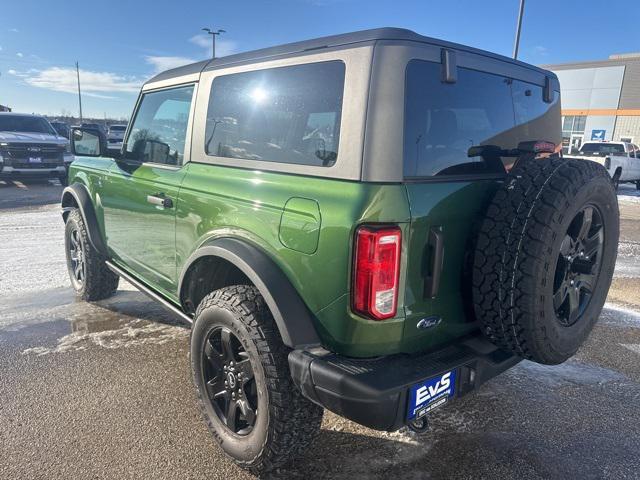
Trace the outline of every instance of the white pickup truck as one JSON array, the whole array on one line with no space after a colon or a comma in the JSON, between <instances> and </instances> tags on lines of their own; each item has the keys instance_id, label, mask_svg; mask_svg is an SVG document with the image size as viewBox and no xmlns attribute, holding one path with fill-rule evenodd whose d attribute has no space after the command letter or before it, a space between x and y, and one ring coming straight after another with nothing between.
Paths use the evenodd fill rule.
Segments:
<instances>
[{"instance_id":1,"label":"white pickup truck","mask_svg":"<svg viewBox=\"0 0 640 480\"><path fill-rule=\"evenodd\" d=\"M637 145L627 142L590 141L583 143L579 150L564 156L568 158L574 158L594 161L604 166L607 170L617 186L619 182L628 182L635 183L636 188L640 190L640 149Z\"/></svg>"}]
</instances>

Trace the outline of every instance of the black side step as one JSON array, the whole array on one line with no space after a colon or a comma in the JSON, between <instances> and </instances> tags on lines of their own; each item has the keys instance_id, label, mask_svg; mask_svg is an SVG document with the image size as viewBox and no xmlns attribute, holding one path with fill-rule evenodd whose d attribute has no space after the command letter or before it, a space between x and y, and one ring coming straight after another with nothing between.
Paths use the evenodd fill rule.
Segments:
<instances>
[{"instance_id":1,"label":"black side step","mask_svg":"<svg viewBox=\"0 0 640 480\"><path fill-rule=\"evenodd\" d=\"M147 296L156 301L167 310L173 313L189 324L193 324L193 319L180 310L180 309L146 285L129 274L116 265L109 261L104 261L108 268L131 284Z\"/></svg>"}]
</instances>

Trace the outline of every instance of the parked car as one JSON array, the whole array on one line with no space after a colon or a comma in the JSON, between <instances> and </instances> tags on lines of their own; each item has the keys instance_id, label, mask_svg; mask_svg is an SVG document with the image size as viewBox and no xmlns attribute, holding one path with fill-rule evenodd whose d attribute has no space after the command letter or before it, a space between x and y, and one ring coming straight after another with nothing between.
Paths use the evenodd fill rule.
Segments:
<instances>
[{"instance_id":1,"label":"parked car","mask_svg":"<svg viewBox=\"0 0 640 480\"><path fill-rule=\"evenodd\" d=\"M51 121L50 123L58 135L65 138L69 139L69 126L67 123L59 121Z\"/></svg>"},{"instance_id":2,"label":"parked car","mask_svg":"<svg viewBox=\"0 0 640 480\"><path fill-rule=\"evenodd\" d=\"M66 186L68 166L74 158L67 152L68 140L57 133L45 117L35 115L0 112L0 178L6 178L21 179L31 177L46 177L57 178Z\"/></svg>"},{"instance_id":3,"label":"parked car","mask_svg":"<svg viewBox=\"0 0 640 480\"><path fill-rule=\"evenodd\" d=\"M90 129L94 129L99 131L104 134L105 134L106 131L104 125L96 123L82 123L81 126L83 128Z\"/></svg>"},{"instance_id":4,"label":"parked car","mask_svg":"<svg viewBox=\"0 0 640 480\"><path fill-rule=\"evenodd\" d=\"M107 148L111 149L120 150L122 147L123 138L126 131L127 125L110 125L108 129L107 138Z\"/></svg>"},{"instance_id":5,"label":"parked car","mask_svg":"<svg viewBox=\"0 0 640 480\"><path fill-rule=\"evenodd\" d=\"M637 189L640 190L640 150L637 145L627 142L591 141L583 143L578 152L565 156L568 158L575 158L593 161L604 166L614 181L616 188L619 182L628 182L635 183Z\"/></svg>"},{"instance_id":6,"label":"parked car","mask_svg":"<svg viewBox=\"0 0 640 480\"><path fill-rule=\"evenodd\" d=\"M101 134L83 128L71 133L76 159L62 199L68 271L77 295L88 302L111 296L124 278L192 326L190 360L201 409L214 439L240 465L259 475L279 467L307 447L319 430L324 408L374 429L393 431L405 426L423 432L430 412L471 391L523 359L554 365L570 358L588 336L601 311L612 278L619 231L617 200L610 177L600 164L560 157L561 127L559 83L554 73L502 56L396 29L377 29L296 43L205 61L161 73L143 85L120 156L107 150Z\"/></svg>"}]
</instances>

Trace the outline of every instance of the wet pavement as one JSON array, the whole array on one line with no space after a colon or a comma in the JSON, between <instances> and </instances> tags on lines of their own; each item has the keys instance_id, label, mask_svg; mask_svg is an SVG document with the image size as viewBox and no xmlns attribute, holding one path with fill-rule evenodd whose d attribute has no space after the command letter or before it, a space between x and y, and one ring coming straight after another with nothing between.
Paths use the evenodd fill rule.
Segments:
<instances>
[{"instance_id":1,"label":"wet pavement","mask_svg":"<svg viewBox=\"0 0 640 480\"><path fill-rule=\"evenodd\" d=\"M251 478L226 458L210 438L197 407L188 364L188 329L125 282L113 298L93 304L76 301L70 288L64 260L62 223L56 203L62 190L57 184L0 185L0 434L0 478L209 478ZM429 434L418 437L402 433L387 434L369 430L327 412L321 434L307 454L281 473L286 478L508 478L640 478L640 265L640 197L635 189L623 187L620 192L622 231L616 275L609 301L593 334L574 359L558 367L544 367L526 361L434 415Z\"/></svg>"}]
</instances>

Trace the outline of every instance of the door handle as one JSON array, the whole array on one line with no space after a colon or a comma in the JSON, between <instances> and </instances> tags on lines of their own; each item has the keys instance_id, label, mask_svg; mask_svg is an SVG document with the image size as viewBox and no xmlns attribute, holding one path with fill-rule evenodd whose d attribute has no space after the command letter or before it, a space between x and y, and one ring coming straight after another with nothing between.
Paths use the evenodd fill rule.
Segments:
<instances>
[{"instance_id":1,"label":"door handle","mask_svg":"<svg viewBox=\"0 0 640 480\"><path fill-rule=\"evenodd\" d=\"M173 208L173 203L172 198L166 197L164 193L158 193L156 194L147 196L147 202L154 205L159 206L163 208Z\"/></svg>"},{"instance_id":2,"label":"door handle","mask_svg":"<svg viewBox=\"0 0 640 480\"><path fill-rule=\"evenodd\" d=\"M438 292L440 283L444 257L444 235L440 226L432 227L429 231L427 244L430 255L430 262L425 280L423 296L429 298L435 298Z\"/></svg>"}]
</instances>

